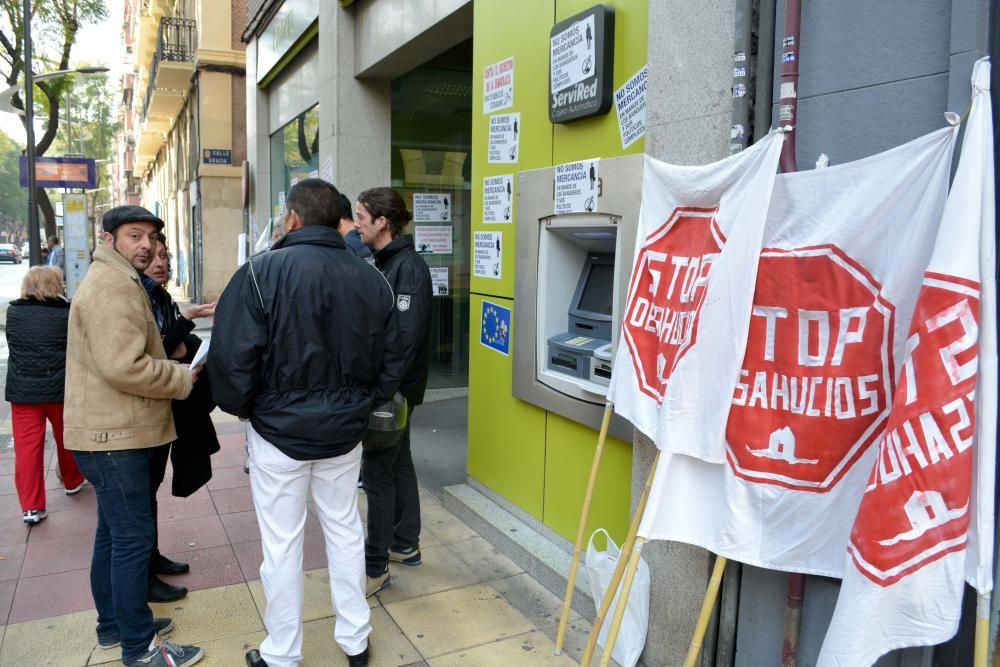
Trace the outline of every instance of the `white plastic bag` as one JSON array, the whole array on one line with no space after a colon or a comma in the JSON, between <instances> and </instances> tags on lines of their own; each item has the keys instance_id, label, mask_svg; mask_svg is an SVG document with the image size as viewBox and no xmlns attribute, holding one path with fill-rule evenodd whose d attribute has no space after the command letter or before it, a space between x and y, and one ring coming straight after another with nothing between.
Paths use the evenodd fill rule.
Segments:
<instances>
[{"instance_id":1,"label":"white plastic bag","mask_svg":"<svg viewBox=\"0 0 1000 667\"><path fill-rule=\"evenodd\" d=\"M650 577L648 565L641 558L627 602L626 610L612 654L613 659L622 667L634 667L642 652L646 639L649 613ZM620 550L604 529L597 529L591 536L585 557L584 567L595 604L599 609L620 555ZM603 649L618 601L620 588L616 593L598 638L598 643ZM598 551L594 545L594 538L600 533L604 533L607 545L605 551Z\"/></svg>"}]
</instances>

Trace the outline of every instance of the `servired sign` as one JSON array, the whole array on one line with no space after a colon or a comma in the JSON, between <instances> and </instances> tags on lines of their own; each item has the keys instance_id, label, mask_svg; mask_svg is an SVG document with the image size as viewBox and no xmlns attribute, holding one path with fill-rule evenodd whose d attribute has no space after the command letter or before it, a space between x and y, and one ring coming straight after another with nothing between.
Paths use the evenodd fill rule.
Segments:
<instances>
[{"instance_id":1,"label":"servired sign","mask_svg":"<svg viewBox=\"0 0 1000 667\"><path fill-rule=\"evenodd\" d=\"M768 249L761 253L746 351L727 424L727 459L735 474L744 479L812 492L827 492L875 440L887 416L893 371L891 339L894 310L880 294L880 284L860 265L835 246L829 245L791 250Z\"/></svg>"},{"instance_id":2,"label":"servired sign","mask_svg":"<svg viewBox=\"0 0 1000 667\"><path fill-rule=\"evenodd\" d=\"M975 408L974 402L978 360L979 285L973 281L927 273L915 308L896 394L887 425L878 442L879 451L851 533L849 551L858 569L875 583L886 586L949 553L965 548L969 516Z\"/></svg>"},{"instance_id":3,"label":"servired sign","mask_svg":"<svg viewBox=\"0 0 1000 667\"><path fill-rule=\"evenodd\" d=\"M630 282L623 335L631 356L640 390L658 403L662 402L667 383L680 358L696 342L698 316L705 298L708 278L713 263L725 244L725 239L715 219L717 208L682 208L675 209L663 224L647 236L639 252Z\"/></svg>"}]
</instances>

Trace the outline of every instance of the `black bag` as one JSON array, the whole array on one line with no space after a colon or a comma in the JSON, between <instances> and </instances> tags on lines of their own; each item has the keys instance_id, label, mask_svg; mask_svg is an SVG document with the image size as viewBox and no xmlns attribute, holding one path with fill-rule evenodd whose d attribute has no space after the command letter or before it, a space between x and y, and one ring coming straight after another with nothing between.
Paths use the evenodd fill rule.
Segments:
<instances>
[{"instance_id":1,"label":"black bag","mask_svg":"<svg viewBox=\"0 0 1000 667\"><path fill-rule=\"evenodd\" d=\"M367 430L362 441L363 451L384 451L397 445L407 426L408 414L408 406L405 398L398 391L392 399L374 408L369 416Z\"/></svg>"}]
</instances>

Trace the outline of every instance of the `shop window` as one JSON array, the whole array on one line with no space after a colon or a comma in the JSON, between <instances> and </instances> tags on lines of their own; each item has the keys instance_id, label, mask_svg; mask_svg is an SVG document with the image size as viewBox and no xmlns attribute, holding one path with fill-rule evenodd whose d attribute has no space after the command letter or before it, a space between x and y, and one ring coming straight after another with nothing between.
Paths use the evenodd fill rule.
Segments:
<instances>
[{"instance_id":1,"label":"shop window","mask_svg":"<svg viewBox=\"0 0 1000 667\"><path fill-rule=\"evenodd\" d=\"M262 250L279 238L282 232L282 223L285 210L285 197L288 190L297 182L307 178L318 177L319 163L319 107L315 105L299 115L290 122L270 136L271 175L271 215L268 227L257 242L257 249Z\"/></svg>"}]
</instances>

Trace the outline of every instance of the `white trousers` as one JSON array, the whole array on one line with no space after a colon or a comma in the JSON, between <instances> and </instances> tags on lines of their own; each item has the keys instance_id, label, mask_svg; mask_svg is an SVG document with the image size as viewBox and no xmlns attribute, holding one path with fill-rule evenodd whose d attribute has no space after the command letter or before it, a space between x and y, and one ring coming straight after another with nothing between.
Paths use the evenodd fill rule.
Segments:
<instances>
[{"instance_id":1,"label":"white trousers","mask_svg":"<svg viewBox=\"0 0 1000 667\"><path fill-rule=\"evenodd\" d=\"M325 539L332 605L336 615L334 638L347 655L360 654L366 647L371 628L370 610L365 597L364 535L358 509L357 488L362 449L360 444L347 455L313 461L297 461L285 455L251 428L249 432L251 490L262 539L263 559L260 574L267 605L263 620L268 635L260 647L261 655L270 667L297 667L302 659L303 628L302 623L304 581L303 568L303 548L309 486Z\"/></svg>"}]
</instances>

